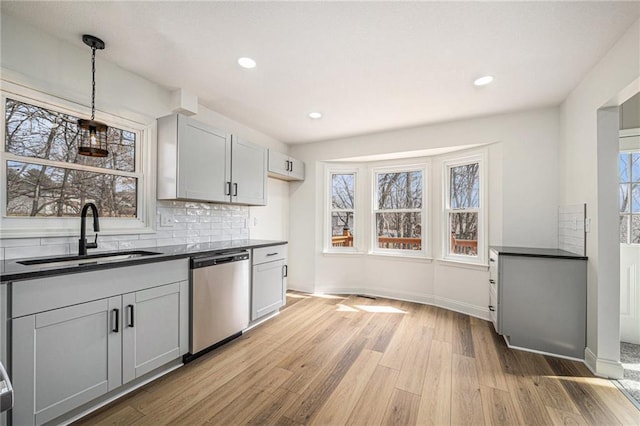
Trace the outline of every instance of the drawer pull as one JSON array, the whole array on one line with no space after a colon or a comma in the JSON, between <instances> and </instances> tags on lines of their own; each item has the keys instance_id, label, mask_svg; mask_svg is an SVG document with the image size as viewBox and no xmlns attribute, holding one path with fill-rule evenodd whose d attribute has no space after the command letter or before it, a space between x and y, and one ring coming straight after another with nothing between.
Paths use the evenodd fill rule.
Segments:
<instances>
[{"instance_id":1,"label":"drawer pull","mask_svg":"<svg viewBox=\"0 0 640 426\"><path fill-rule=\"evenodd\" d=\"M491 258L490 259L489 258L490 262L495 262L495 259Z\"/></svg>"},{"instance_id":2,"label":"drawer pull","mask_svg":"<svg viewBox=\"0 0 640 426\"><path fill-rule=\"evenodd\" d=\"M112 311L115 315L115 324L112 330L114 333L118 333L119 331L119 309L113 309Z\"/></svg>"},{"instance_id":3,"label":"drawer pull","mask_svg":"<svg viewBox=\"0 0 640 426\"><path fill-rule=\"evenodd\" d=\"M495 284L495 280L491 279L489 279L489 281L491 284Z\"/></svg>"},{"instance_id":4,"label":"drawer pull","mask_svg":"<svg viewBox=\"0 0 640 426\"><path fill-rule=\"evenodd\" d=\"M283 265L283 278L289 277L288 276L288 265Z\"/></svg>"},{"instance_id":5,"label":"drawer pull","mask_svg":"<svg viewBox=\"0 0 640 426\"><path fill-rule=\"evenodd\" d=\"M266 255L267 257L274 256L280 254L277 252L273 252L275 253L267 253Z\"/></svg>"},{"instance_id":6,"label":"drawer pull","mask_svg":"<svg viewBox=\"0 0 640 426\"><path fill-rule=\"evenodd\" d=\"M495 307L493 305L489 305L488 307L491 312L495 312Z\"/></svg>"},{"instance_id":7,"label":"drawer pull","mask_svg":"<svg viewBox=\"0 0 640 426\"><path fill-rule=\"evenodd\" d=\"M128 305L129 313L129 322L128 326L132 328L134 327L134 305L130 304Z\"/></svg>"}]
</instances>

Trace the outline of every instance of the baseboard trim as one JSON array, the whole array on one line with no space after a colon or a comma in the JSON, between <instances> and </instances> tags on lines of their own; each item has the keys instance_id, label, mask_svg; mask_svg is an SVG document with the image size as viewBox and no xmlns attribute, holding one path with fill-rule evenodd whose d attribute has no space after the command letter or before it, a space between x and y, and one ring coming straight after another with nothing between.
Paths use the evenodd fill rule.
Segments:
<instances>
[{"instance_id":1,"label":"baseboard trim","mask_svg":"<svg viewBox=\"0 0 640 426\"><path fill-rule=\"evenodd\" d=\"M601 377L612 379L619 379L623 378L624 370L620 361L609 360L603 358L599 358L587 347L585 350L585 358L584 362L588 369L595 375Z\"/></svg>"},{"instance_id":2,"label":"baseboard trim","mask_svg":"<svg viewBox=\"0 0 640 426\"><path fill-rule=\"evenodd\" d=\"M483 308L478 306L442 297L408 292L399 292L395 290L385 289L345 288L324 288L318 287L315 293L357 295L361 295L373 297L382 297L397 300L412 302L440 307L449 310L465 314L485 320L490 321L490 313L487 308Z\"/></svg>"}]
</instances>

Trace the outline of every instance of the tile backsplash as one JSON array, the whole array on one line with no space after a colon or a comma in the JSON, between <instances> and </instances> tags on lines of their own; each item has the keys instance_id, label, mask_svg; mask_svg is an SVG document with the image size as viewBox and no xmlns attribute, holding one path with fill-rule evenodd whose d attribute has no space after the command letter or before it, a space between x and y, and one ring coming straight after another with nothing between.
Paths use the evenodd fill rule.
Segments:
<instances>
[{"instance_id":1,"label":"tile backsplash","mask_svg":"<svg viewBox=\"0 0 640 426\"><path fill-rule=\"evenodd\" d=\"M156 233L144 234L98 235L98 248L90 251L94 252L144 248L182 244L188 244L245 239L249 239L249 207L243 206L177 201L157 201ZM71 237L54 237L7 239L0 239L0 259L62 255L77 253L78 236ZM87 239L92 240L93 234L89 223L88 228Z\"/></svg>"},{"instance_id":2,"label":"tile backsplash","mask_svg":"<svg viewBox=\"0 0 640 426\"><path fill-rule=\"evenodd\" d=\"M558 210L558 248L583 256L586 256L586 234L585 230L586 208L586 204L560 206Z\"/></svg>"}]
</instances>

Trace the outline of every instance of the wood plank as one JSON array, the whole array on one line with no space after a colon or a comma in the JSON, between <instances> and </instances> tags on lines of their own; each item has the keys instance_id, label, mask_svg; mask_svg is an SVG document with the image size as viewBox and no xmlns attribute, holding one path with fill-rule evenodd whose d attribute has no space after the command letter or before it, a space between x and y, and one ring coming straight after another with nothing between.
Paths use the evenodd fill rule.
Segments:
<instances>
[{"instance_id":1,"label":"wood plank","mask_svg":"<svg viewBox=\"0 0 640 426\"><path fill-rule=\"evenodd\" d=\"M408 343L410 342L411 324L411 320L408 316L404 316L402 320L385 351L380 363L380 365L400 370L407 354Z\"/></svg>"},{"instance_id":2,"label":"wood plank","mask_svg":"<svg viewBox=\"0 0 640 426\"><path fill-rule=\"evenodd\" d=\"M396 386L398 389L420 395L422 392L428 364L431 345L434 329L422 326L417 326L417 330L414 330L412 339L406 348L407 354L400 370L400 374Z\"/></svg>"},{"instance_id":3,"label":"wood plank","mask_svg":"<svg viewBox=\"0 0 640 426\"><path fill-rule=\"evenodd\" d=\"M433 339L449 343L453 343L453 319L454 313L445 309L439 308L438 307L437 311L435 327L435 331Z\"/></svg>"},{"instance_id":4,"label":"wood plank","mask_svg":"<svg viewBox=\"0 0 640 426\"><path fill-rule=\"evenodd\" d=\"M475 359L462 356L457 354L452 354L452 393L451 420L452 424L484 424L484 419L482 402L476 368Z\"/></svg>"},{"instance_id":5,"label":"wood plank","mask_svg":"<svg viewBox=\"0 0 640 426\"><path fill-rule=\"evenodd\" d=\"M419 396L414 394L397 389L395 389L388 404L383 423L387 425L398 425L400 426L416 424L418 408L420 403Z\"/></svg>"},{"instance_id":6,"label":"wood plank","mask_svg":"<svg viewBox=\"0 0 640 426\"><path fill-rule=\"evenodd\" d=\"M573 412L566 411L552 407L546 407L548 413L553 425L562 426L567 425L590 425L580 414Z\"/></svg>"},{"instance_id":7,"label":"wood plank","mask_svg":"<svg viewBox=\"0 0 640 426\"><path fill-rule=\"evenodd\" d=\"M353 410L346 424L380 424L384 417L387 405L392 396L399 373L397 370L378 365L371 377L365 389Z\"/></svg>"},{"instance_id":8,"label":"wood plank","mask_svg":"<svg viewBox=\"0 0 640 426\"><path fill-rule=\"evenodd\" d=\"M366 339L356 337L342 350L334 357L324 370L311 381L306 388L306 392L298 398L291 408L285 412L285 417L302 424L307 424L329 398L340 382L362 351L366 343Z\"/></svg>"},{"instance_id":9,"label":"wood plank","mask_svg":"<svg viewBox=\"0 0 640 426\"><path fill-rule=\"evenodd\" d=\"M478 367L478 379L480 384L497 389L508 391L505 373L509 368L503 369L503 365L498 354L498 348L508 349L505 345L499 346L493 336L495 333L490 322L474 318L470 322L473 345L475 349L474 353ZM509 362L508 360L505 365L514 364L515 369L515 361Z\"/></svg>"},{"instance_id":10,"label":"wood plank","mask_svg":"<svg viewBox=\"0 0 640 426\"><path fill-rule=\"evenodd\" d=\"M322 406L310 424L345 424L361 396L375 370L382 355L381 353L365 349L360 354L338 385L327 400Z\"/></svg>"},{"instance_id":11,"label":"wood plank","mask_svg":"<svg viewBox=\"0 0 640 426\"><path fill-rule=\"evenodd\" d=\"M471 330L470 317L459 313L453 313L453 352L457 354L473 358L475 357L474 348L474 343Z\"/></svg>"},{"instance_id":12,"label":"wood plank","mask_svg":"<svg viewBox=\"0 0 640 426\"><path fill-rule=\"evenodd\" d=\"M75 425L98 425L102 426L111 425L120 425L124 426L129 425L143 418L144 414L128 405L126 405L112 410L104 411L100 414L95 414L90 418L86 419L82 419Z\"/></svg>"},{"instance_id":13,"label":"wood plank","mask_svg":"<svg viewBox=\"0 0 640 426\"><path fill-rule=\"evenodd\" d=\"M522 419L518 415L509 392L481 385L480 389L483 411L486 425L508 425L523 424Z\"/></svg>"},{"instance_id":14,"label":"wood plank","mask_svg":"<svg viewBox=\"0 0 640 426\"><path fill-rule=\"evenodd\" d=\"M299 397L299 395L281 388L277 388L273 393L271 398L258 405L253 416L247 420L247 424L256 425L275 424L278 420L282 419L284 414L295 402Z\"/></svg>"},{"instance_id":15,"label":"wood plank","mask_svg":"<svg viewBox=\"0 0 640 426\"><path fill-rule=\"evenodd\" d=\"M438 425L451 424L451 418L452 373L452 344L434 340L431 345L425 378L421 395L418 416L417 420L419 424Z\"/></svg>"}]
</instances>

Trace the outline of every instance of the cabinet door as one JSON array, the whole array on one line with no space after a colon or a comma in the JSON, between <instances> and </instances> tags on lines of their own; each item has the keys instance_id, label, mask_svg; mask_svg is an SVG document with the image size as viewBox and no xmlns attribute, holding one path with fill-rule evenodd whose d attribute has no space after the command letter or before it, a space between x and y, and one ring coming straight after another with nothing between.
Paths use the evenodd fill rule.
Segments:
<instances>
[{"instance_id":1,"label":"cabinet door","mask_svg":"<svg viewBox=\"0 0 640 426\"><path fill-rule=\"evenodd\" d=\"M232 180L233 184L231 201L237 203L253 205L266 205L267 191L266 192L267 176L267 152L265 148L242 139L234 138L232 146Z\"/></svg>"},{"instance_id":2,"label":"cabinet door","mask_svg":"<svg viewBox=\"0 0 640 426\"><path fill-rule=\"evenodd\" d=\"M15 391L15 405L12 411L14 425L39 425L51 420L114 389L121 384L121 297L108 298L18 318L12 320L12 378Z\"/></svg>"},{"instance_id":3,"label":"cabinet door","mask_svg":"<svg viewBox=\"0 0 640 426\"><path fill-rule=\"evenodd\" d=\"M290 164L290 168L289 175L292 180L304 180L305 176L305 164L301 161L293 158L289 158Z\"/></svg>"},{"instance_id":4,"label":"cabinet door","mask_svg":"<svg viewBox=\"0 0 640 426\"><path fill-rule=\"evenodd\" d=\"M284 305L284 295L285 290L284 285L285 269L286 269L284 260L277 261L260 264L253 267L252 294L252 313L251 317L252 321L257 319L279 308Z\"/></svg>"},{"instance_id":5,"label":"cabinet door","mask_svg":"<svg viewBox=\"0 0 640 426\"><path fill-rule=\"evenodd\" d=\"M284 176L289 176L289 157L286 155L274 150L270 149L268 151L268 171L271 173L275 173Z\"/></svg>"},{"instance_id":6,"label":"cabinet door","mask_svg":"<svg viewBox=\"0 0 640 426\"><path fill-rule=\"evenodd\" d=\"M183 116L178 116L179 121L178 126L178 198L196 200L226 202L230 202L231 150L230 138L227 133Z\"/></svg>"},{"instance_id":7,"label":"cabinet door","mask_svg":"<svg viewBox=\"0 0 640 426\"><path fill-rule=\"evenodd\" d=\"M122 358L123 366L123 383L128 382L178 358L188 350L188 329L184 309L187 305L188 293L188 282L179 282L123 295L123 354Z\"/></svg>"}]
</instances>

